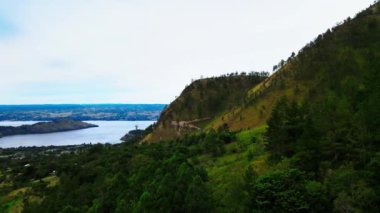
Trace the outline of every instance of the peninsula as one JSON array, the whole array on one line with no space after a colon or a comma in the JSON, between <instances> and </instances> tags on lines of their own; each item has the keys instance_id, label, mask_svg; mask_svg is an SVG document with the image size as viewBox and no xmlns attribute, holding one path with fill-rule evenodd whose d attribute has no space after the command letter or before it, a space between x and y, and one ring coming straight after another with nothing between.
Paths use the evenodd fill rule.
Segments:
<instances>
[{"instance_id":1,"label":"peninsula","mask_svg":"<svg viewBox=\"0 0 380 213\"><path fill-rule=\"evenodd\" d=\"M6 136L16 135L31 134L35 134L48 133L59 132L75 130L90 128L99 126L92 124L80 121L70 120L54 120L56 121L43 122L39 122L35 124L31 125L24 125L16 127L8 126L0 126L0 138Z\"/></svg>"}]
</instances>

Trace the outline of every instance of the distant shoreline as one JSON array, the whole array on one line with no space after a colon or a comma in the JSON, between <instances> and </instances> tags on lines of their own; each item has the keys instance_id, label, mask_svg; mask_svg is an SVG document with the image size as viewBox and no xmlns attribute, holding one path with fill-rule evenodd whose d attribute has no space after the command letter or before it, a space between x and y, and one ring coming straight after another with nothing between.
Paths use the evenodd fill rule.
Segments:
<instances>
[{"instance_id":1,"label":"distant shoreline","mask_svg":"<svg viewBox=\"0 0 380 213\"><path fill-rule=\"evenodd\" d=\"M131 121L129 122L138 121L157 121L156 119L148 120L113 120L97 119L83 120L79 120L71 119L69 120L82 121L86 122L97 121ZM56 120L54 119L50 120L0 120L0 122L50 122Z\"/></svg>"},{"instance_id":2,"label":"distant shoreline","mask_svg":"<svg viewBox=\"0 0 380 213\"><path fill-rule=\"evenodd\" d=\"M36 147L53 145L58 146L64 145L93 144L99 143L104 144L106 143L113 144L123 143L120 139L123 136L128 132L136 129L136 125L140 129L145 129L157 121L83 121L100 126L96 128L90 128L70 131L58 132L43 134L32 134L16 135L0 138L0 148L23 147ZM39 121L31 121L27 122L21 121L0 121L0 125L5 126L20 126L24 124L32 124Z\"/></svg>"},{"instance_id":3,"label":"distant shoreline","mask_svg":"<svg viewBox=\"0 0 380 213\"><path fill-rule=\"evenodd\" d=\"M56 121L40 122L33 124L29 124L18 126L0 126L0 138L3 137L18 135L37 134L42 134L60 132L70 131L90 128L99 127L98 125L88 123L80 121L68 120L58 120Z\"/></svg>"},{"instance_id":4,"label":"distant shoreline","mask_svg":"<svg viewBox=\"0 0 380 213\"><path fill-rule=\"evenodd\" d=\"M50 104L46 105L0 105L0 121L50 121L60 119L67 119L81 121L85 120L104 121L144 121L148 120L152 121L157 120L166 105L162 104L62 104Z\"/></svg>"}]
</instances>

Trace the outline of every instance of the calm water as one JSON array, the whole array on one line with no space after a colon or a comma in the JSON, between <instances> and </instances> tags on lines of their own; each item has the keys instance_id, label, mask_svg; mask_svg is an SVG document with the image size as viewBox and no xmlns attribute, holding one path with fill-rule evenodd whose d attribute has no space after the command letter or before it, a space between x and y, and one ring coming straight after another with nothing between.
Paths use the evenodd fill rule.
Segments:
<instances>
[{"instance_id":1,"label":"calm water","mask_svg":"<svg viewBox=\"0 0 380 213\"><path fill-rule=\"evenodd\" d=\"M138 125L139 129L144 129L155 122L153 121L86 121L86 122L98 125L100 127L65 132L42 134L19 135L0 138L0 147L3 148L15 147L24 146L38 146L61 145L70 145L88 143L121 143L120 138L124 135L131 130L135 129L135 125ZM34 121L0 121L0 126L19 126L25 124L30 124L37 123Z\"/></svg>"}]
</instances>

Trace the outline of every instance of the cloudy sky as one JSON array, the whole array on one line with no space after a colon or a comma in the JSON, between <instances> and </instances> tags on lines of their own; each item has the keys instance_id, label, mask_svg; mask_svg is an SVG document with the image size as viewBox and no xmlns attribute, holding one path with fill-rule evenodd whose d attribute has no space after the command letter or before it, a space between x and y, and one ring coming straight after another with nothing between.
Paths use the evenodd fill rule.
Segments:
<instances>
[{"instance_id":1,"label":"cloudy sky","mask_svg":"<svg viewBox=\"0 0 380 213\"><path fill-rule=\"evenodd\" d=\"M0 104L80 103L168 103L176 97L187 84L201 76L211 76L238 71L267 70L283 58L287 58L292 51L296 52L308 42L337 23L369 6L374 0L274 0L270 1L258 0L59 0L0 0Z\"/></svg>"}]
</instances>

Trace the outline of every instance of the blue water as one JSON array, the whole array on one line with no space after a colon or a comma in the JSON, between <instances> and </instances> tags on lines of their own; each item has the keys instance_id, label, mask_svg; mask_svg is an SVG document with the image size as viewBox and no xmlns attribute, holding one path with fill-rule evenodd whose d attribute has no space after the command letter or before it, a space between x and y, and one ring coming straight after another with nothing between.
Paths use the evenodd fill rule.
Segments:
<instances>
[{"instance_id":1,"label":"blue water","mask_svg":"<svg viewBox=\"0 0 380 213\"><path fill-rule=\"evenodd\" d=\"M131 130L135 129L136 124L139 129L144 129L155 122L153 121L84 121L86 122L98 125L100 127L64 132L52 133L9 136L0 138L0 148L20 147L21 146L27 147L31 146L70 145L74 145L86 143L112 143L110 144L121 143L120 138ZM32 124L37 122L35 121L0 121L0 126L19 126L25 124Z\"/></svg>"}]
</instances>

